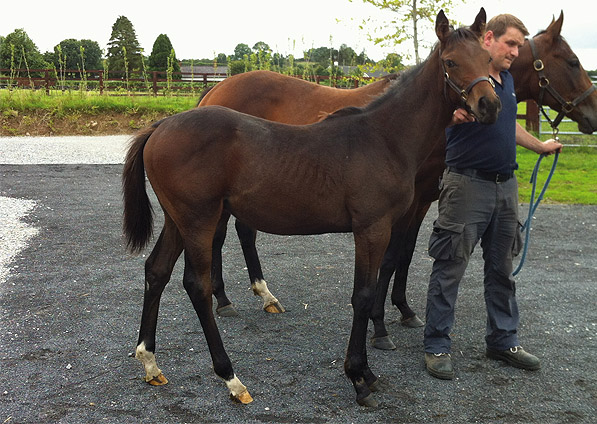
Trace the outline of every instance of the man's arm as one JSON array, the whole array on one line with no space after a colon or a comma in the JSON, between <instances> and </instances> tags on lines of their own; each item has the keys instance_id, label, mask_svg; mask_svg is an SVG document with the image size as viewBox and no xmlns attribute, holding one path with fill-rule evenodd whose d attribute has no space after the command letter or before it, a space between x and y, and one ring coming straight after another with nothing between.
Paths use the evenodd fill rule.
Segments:
<instances>
[{"instance_id":1,"label":"man's arm","mask_svg":"<svg viewBox=\"0 0 597 424\"><path fill-rule=\"evenodd\" d=\"M558 152L562 152L562 144L557 141L552 139L542 142L527 131L518 123L516 123L516 143L521 146L535 152L539 154L545 154L549 155Z\"/></svg>"}]
</instances>

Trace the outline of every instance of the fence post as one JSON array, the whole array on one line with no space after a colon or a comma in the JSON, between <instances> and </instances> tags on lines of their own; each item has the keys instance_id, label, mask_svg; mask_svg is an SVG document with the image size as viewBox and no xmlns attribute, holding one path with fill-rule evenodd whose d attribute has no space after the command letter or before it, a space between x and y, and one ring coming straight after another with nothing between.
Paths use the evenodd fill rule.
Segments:
<instances>
[{"instance_id":1,"label":"fence post","mask_svg":"<svg viewBox=\"0 0 597 424\"><path fill-rule=\"evenodd\" d=\"M101 70L99 72L99 85L100 95L103 95L104 86L104 82L103 77L104 72L105 71Z\"/></svg>"},{"instance_id":2,"label":"fence post","mask_svg":"<svg viewBox=\"0 0 597 424\"><path fill-rule=\"evenodd\" d=\"M47 68L45 71L45 79L46 95L49 95L50 86L49 71Z\"/></svg>"},{"instance_id":3,"label":"fence post","mask_svg":"<svg viewBox=\"0 0 597 424\"><path fill-rule=\"evenodd\" d=\"M157 96L158 89L157 86L157 71L152 71L152 85L153 95L156 96Z\"/></svg>"},{"instance_id":4,"label":"fence post","mask_svg":"<svg viewBox=\"0 0 597 424\"><path fill-rule=\"evenodd\" d=\"M528 100L526 103L526 127L527 131L533 131L538 132L540 128L539 127L540 123L539 122L539 111L537 103L533 100Z\"/></svg>"}]
</instances>

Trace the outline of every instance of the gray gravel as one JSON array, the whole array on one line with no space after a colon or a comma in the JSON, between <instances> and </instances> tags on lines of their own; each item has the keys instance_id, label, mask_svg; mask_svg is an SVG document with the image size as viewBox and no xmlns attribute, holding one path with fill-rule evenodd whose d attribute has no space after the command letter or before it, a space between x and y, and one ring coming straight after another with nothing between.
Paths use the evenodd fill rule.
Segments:
<instances>
[{"instance_id":1,"label":"gray gravel","mask_svg":"<svg viewBox=\"0 0 597 424\"><path fill-rule=\"evenodd\" d=\"M224 252L226 286L241 315L236 318L217 318L218 325L236 372L256 400L244 407L229 401L224 384L214 376L200 325L181 285L182 270L179 262L163 297L158 328L158 361L171 383L158 388L144 384L141 364L129 356L134 351L142 304L144 255L132 257L125 252L121 236L120 163L126 137L101 143L88 139L93 159L69 164L69 146L81 145L80 140L24 139L0 139L0 200L3 249L10 252L0 284L0 423L126 423L148 421L171 423L353 423L592 423L597 413L597 393L595 284L597 280L597 206L541 205L534 219L529 257L517 280L521 316L520 337L524 347L541 358L544 368L536 373L515 369L484 358L484 314L480 250L475 253L460 290L453 340L456 380L442 382L427 375L422 364L422 330L401 328L397 311L388 304L386 310L389 330L399 348L389 353L368 349L371 370L379 374L384 387L376 396L382 405L372 410L358 407L342 365L353 313L349 304L353 273L353 243L351 234L285 237L259 234L258 244L270 288L288 310L284 315L268 315L260 310L260 301L251 295L238 242L231 227ZM430 264L426 243L436 211L433 207L424 223L413 260L408 295L413 309L423 314ZM27 147L29 161L19 164L5 153ZM99 164L95 154L106 155L116 145L113 158ZM54 161L50 152L55 146L63 149ZM163 218L158 214L156 223L159 229Z\"/></svg>"}]
</instances>

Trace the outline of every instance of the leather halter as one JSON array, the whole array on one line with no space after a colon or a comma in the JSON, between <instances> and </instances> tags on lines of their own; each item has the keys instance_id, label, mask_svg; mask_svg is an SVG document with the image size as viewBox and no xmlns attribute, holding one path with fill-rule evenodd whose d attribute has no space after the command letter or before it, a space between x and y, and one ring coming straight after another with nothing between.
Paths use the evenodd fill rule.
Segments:
<instances>
[{"instance_id":1,"label":"leather halter","mask_svg":"<svg viewBox=\"0 0 597 424\"><path fill-rule=\"evenodd\" d=\"M533 38L528 38L529 43L533 57L533 67L538 74L540 91L537 103L542 113L549 123L554 131L555 131L566 114L569 113L584 100L594 91L597 89L595 85L591 84L591 87L572 101L566 101L550 83L549 79L545 75L544 71L545 67L543 62L541 59L537 59L537 53L535 43ZM557 116L553 122L543 108L543 98L546 90L554 99L560 103L562 110L558 112Z\"/></svg>"},{"instance_id":2,"label":"leather halter","mask_svg":"<svg viewBox=\"0 0 597 424\"><path fill-rule=\"evenodd\" d=\"M440 59L441 60L444 76L445 83L444 88L444 95L447 99L447 94L445 88L447 84L452 90L458 94L464 108L470 113L474 115L469 105L467 104L468 96L475 85L482 81L486 81L490 83L492 87L496 88L493 80L486 76L482 76L475 79L464 89L460 88L450 77L446 69L444 61Z\"/></svg>"}]
</instances>

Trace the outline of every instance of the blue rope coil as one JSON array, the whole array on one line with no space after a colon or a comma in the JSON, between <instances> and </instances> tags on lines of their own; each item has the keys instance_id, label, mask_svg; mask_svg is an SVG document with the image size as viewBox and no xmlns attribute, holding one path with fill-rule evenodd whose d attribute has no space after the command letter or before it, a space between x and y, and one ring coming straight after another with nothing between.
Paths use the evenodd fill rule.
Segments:
<instances>
[{"instance_id":1,"label":"blue rope coil","mask_svg":"<svg viewBox=\"0 0 597 424\"><path fill-rule=\"evenodd\" d=\"M526 221L521 228L521 232L525 233L524 240L524 245L520 262L516 269L513 271L512 275L515 276L519 273L525 261L530 239L530 233L531 221L539 204L543 198L551 179L555 171L559 155L559 152L556 152L551 169L540 193L535 201L535 197L539 167L543 158L547 156L546 154L541 154L536 162L530 181L532 184L531 199L530 197L528 216Z\"/></svg>"}]
</instances>

